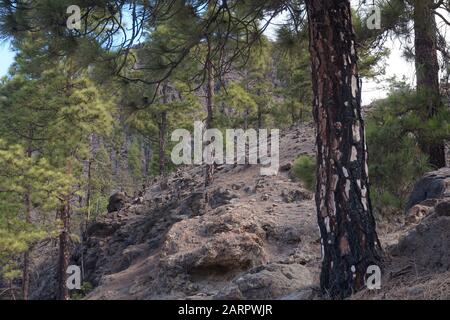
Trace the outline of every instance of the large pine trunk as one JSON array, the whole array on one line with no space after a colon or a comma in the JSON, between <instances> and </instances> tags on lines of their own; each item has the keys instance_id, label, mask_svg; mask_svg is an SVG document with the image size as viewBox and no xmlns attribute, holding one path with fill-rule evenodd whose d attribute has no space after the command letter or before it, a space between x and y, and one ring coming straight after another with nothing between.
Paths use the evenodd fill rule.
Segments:
<instances>
[{"instance_id":1,"label":"large pine trunk","mask_svg":"<svg viewBox=\"0 0 450 320\"><path fill-rule=\"evenodd\" d=\"M414 20L415 42L415 61L417 81L417 89L418 93L426 97L426 111L424 114L424 120L434 116L439 110L441 104L440 99L439 76L439 68L437 50L437 29L435 17L433 10L434 0L414 0ZM425 141L421 141L421 148L429 157L430 164L437 168L446 167L445 150L445 146L443 142L436 142L432 144Z\"/></svg>"},{"instance_id":2,"label":"large pine trunk","mask_svg":"<svg viewBox=\"0 0 450 320\"><path fill-rule=\"evenodd\" d=\"M354 34L352 26L350 4L349 0L306 0L309 21L313 92L314 93L313 110L317 133L317 178L316 201L318 220L322 243L323 257L321 276L321 287L324 294L334 299L345 298L364 287L366 271L369 266L381 264L381 248L376 231L376 225L370 200L364 123L361 115L360 82L358 73Z\"/></svg>"}]
</instances>

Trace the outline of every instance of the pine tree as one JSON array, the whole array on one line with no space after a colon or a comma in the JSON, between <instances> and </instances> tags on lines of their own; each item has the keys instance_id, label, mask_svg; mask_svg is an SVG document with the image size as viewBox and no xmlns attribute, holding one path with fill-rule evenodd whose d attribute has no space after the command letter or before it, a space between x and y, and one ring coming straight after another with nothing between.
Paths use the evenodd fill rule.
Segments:
<instances>
[{"instance_id":1,"label":"pine tree","mask_svg":"<svg viewBox=\"0 0 450 320\"><path fill-rule=\"evenodd\" d=\"M436 16L440 15L439 10L450 11L445 1L423 0L390 0L377 2L376 5L380 7L382 25L380 30L369 30L365 28L359 28L359 34L365 34L365 39L375 45L384 40L386 33L401 38L411 39L414 35L414 49L406 47L404 56L414 59L416 70L417 85L416 89L419 96L424 97L426 101L419 112L423 122L434 122L438 119L442 119L445 112L440 94L438 51L446 52L445 46L439 45L440 33L436 23ZM430 141L427 136L419 135L417 138L424 153L428 155L430 164L436 168L446 167L444 139ZM409 22L413 22L413 33L409 27Z\"/></svg>"},{"instance_id":2,"label":"pine tree","mask_svg":"<svg viewBox=\"0 0 450 320\"><path fill-rule=\"evenodd\" d=\"M425 105L426 113L425 121L437 115L442 108L440 96L439 73L437 31L436 19L433 11L436 6L434 0L413 0L414 13L413 16L414 26L415 60L416 67L417 87L418 93L427 97ZM429 143L422 141L422 150L429 155L430 164L437 168L446 167L445 146L443 141Z\"/></svg>"},{"instance_id":3,"label":"pine tree","mask_svg":"<svg viewBox=\"0 0 450 320\"><path fill-rule=\"evenodd\" d=\"M363 288L366 271L370 265L379 265L381 249L377 234L370 198L367 163L367 151L364 128L364 122L361 115L361 95L354 35L352 25L350 2L345 0L308 0L306 3L309 21L313 92L314 96L313 110L317 131L317 179L316 204L323 251L323 259L321 275L321 287L323 292L333 298L344 298Z\"/></svg>"},{"instance_id":4,"label":"pine tree","mask_svg":"<svg viewBox=\"0 0 450 320\"><path fill-rule=\"evenodd\" d=\"M0 259L1 263L0 274L7 279L18 278L20 274L18 267L18 255L22 254L22 299L28 299L30 283L30 259L32 247L41 240L52 237L57 233L55 224L50 222L47 215L58 207L58 197L65 192L73 181L51 165L46 159L39 157L30 157L27 151L19 145L10 144L0 139L0 173L3 178L0 184L0 197L2 205L0 217ZM26 196L27 202L23 201Z\"/></svg>"}]
</instances>

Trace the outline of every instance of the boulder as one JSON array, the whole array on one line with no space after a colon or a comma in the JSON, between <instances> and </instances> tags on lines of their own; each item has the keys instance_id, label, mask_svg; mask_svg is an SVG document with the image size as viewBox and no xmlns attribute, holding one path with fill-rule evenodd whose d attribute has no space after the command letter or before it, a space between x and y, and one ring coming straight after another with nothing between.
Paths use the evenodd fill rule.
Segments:
<instances>
[{"instance_id":1,"label":"boulder","mask_svg":"<svg viewBox=\"0 0 450 320\"><path fill-rule=\"evenodd\" d=\"M108 237L112 235L119 229L121 225L112 221L95 221L89 225L87 229L86 234L88 237Z\"/></svg>"},{"instance_id":2,"label":"boulder","mask_svg":"<svg viewBox=\"0 0 450 320\"><path fill-rule=\"evenodd\" d=\"M107 207L108 213L116 212L121 210L125 205L127 203L128 199L127 195L123 192L118 192L110 196L108 205Z\"/></svg>"},{"instance_id":3,"label":"boulder","mask_svg":"<svg viewBox=\"0 0 450 320\"><path fill-rule=\"evenodd\" d=\"M416 205L414 206L408 211L407 216L406 222L411 224L418 223L432 212L432 207L430 207L420 204L421 205Z\"/></svg>"},{"instance_id":4,"label":"boulder","mask_svg":"<svg viewBox=\"0 0 450 320\"><path fill-rule=\"evenodd\" d=\"M450 197L450 168L442 168L436 171L430 172L424 175L416 184L408 200L406 207L406 213L414 206L426 200L431 199L435 199L447 197Z\"/></svg>"},{"instance_id":5,"label":"boulder","mask_svg":"<svg viewBox=\"0 0 450 320\"><path fill-rule=\"evenodd\" d=\"M286 163L280 166L280 171L282 172L286 172L291 170L292 168L292 162L287 162L289 163Z\"/></svg>"},{"instance_id":6,"label":"boulder","mask_svg":"<svg viewBox=\"0 0 450 320\"><path fill-rule=\"evenodd\" d=\"M418 273L424 272L428 273L433 272L444 272L450 269L450 217L446 216L438 216L436 215L424 220L410 232L404 236L392 250L392 255L406 258L414 262L414 267Z\"/></svg>"},{"instance_id":7,"label":"boulder","mask_svg":"<svg viewBox=\"0 0 450 320\"><path fill-rule=\"evenodd\" d=\"M250 299L254 300L271 299L276 299L281 298L301 289L309 287L313 284L313 277L311 273L305 266L298 264L284 264L275 263L256 267L241 275L232 281L232 284L221 290L215 297L215 299Z\"/></svg>"},{"instance_id":8,"label":"boulder","mask_svg":"<svg viewBox=\"0 0 450 320\"><path fill-rule=\"evenodd\" d=\"M210 199L209 203L212 209L214 209L224 205L229 204L232 199L239 198L239 194L236 193L231 190L227 189L219 188L214 191L211 198Z\"/></svg>"},{"instance_id":9,"label":"boulder","mask_svg":"<svg viewBox=\"0 0 450 320\"><path fill-rule=\"evenodd\" d=\"M198 216L204 214L205 200L205 196L203 192L194 192L186 198L181 204L180 209L180 214L183 215L191 217L196 216Z\"/></svg>"},{"instance_id":10,"label":"boulder","mask_svg":"<svg viewBox=\"0 0 450 320\"><path fill-rule=\"evenodd\" d=\"M284 202L289 203L298 202L312 199L312 193L306 191L298 190L283 190L281 194L281 196Z\"/></svg>"},{"instance_id":11,"label":"boulder","mask_svg":"<svg viewBox=\"0 0 450 320\"><path fill-rule=\"evenodd\" d=\"M219 277L227 279L256 266L266 262L267 257L264 247L265 232L260 227L249 208L240 207L233 211L211 216L207 219L197 217L181 221L173 226L166 236L161 251L160 267L164 270L165 274L185 274L197 278Z\"/></svg>"},{"instance_id":12,"label":"boulder","mask_svg":"<svg viewBox=\"0 0 450 320\"><path fill-rule=\"evenodd\" d=\"M444 202L440 202L435 208L436 215L441 216L445 216L449 217L450 215L450 201L442 201Z\"/></svg>"}]
</instances>

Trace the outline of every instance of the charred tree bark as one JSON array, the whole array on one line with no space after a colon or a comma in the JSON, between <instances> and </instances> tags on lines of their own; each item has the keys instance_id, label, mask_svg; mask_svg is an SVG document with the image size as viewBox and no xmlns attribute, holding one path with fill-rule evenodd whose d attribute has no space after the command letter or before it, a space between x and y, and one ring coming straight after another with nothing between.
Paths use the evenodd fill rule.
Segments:
<instances>
[{"instance_id":1,"label":"charred tree bark","mask_svg":"<svg viewBox=\"0 0 450 320\"><path fill-rule=\"evenodd\" d=\"M434 13L433 12L434 0L414 0L414 20L415 42L415 61L417 81L417 89L418 93L426 98L426 107L425 120L432 117L437 114L441 106L439 82L439 67L437 51L437 27ZM446 165L444 142L429 143L422 141L421 146L422 151L428 155L430 164L437 168L445 167Z\"/></svg>"},{"instance_id":2,"label":"charred tree bark","mask_svg":"<svg viewBox=\"0 0 450 320\"><path fill-rule=\"evenodd\" d=\"M364 124L361 114L360 87L355 46L355 39L352 26L350 4L349 0L306 0L309 21L313 92L313 111L317 132L317 178L316 201L318 220L321 237L323 258L321 276L321 286L323 293L334 299L342 299L363 288L367 269L370 265L379 265L381 258L381 248L376 231L376 225L370 201L366 146Z\"/></svg>"}]
</instances>

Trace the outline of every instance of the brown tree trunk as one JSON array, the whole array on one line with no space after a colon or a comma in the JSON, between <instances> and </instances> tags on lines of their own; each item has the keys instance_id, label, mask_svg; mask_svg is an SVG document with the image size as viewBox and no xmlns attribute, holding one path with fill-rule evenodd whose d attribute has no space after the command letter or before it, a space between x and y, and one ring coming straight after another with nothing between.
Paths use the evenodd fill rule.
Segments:
<instances>
[{"instance_id":1,"label":"brown tree trunk","mask_svg":"<svg viewBox=\"0 0 450 320\"><path fill-rule=\"evenodd\" d=\"M167 123L167 112L165 111L161 113L161 117L159 127L159 173L162 177L166 175L166 157L165 153L166 147Z\"/></svg>"},{"instance_id":2,"label":"brown tree trunk","mask_svg":"<svg viewBox=\"0 0 450 320\"><path fill-rule=\"evenodd\" d=\"M92 188L92 167L93 159L89 159L88 162L88 168L87 177L88 183L87 181L86 200L87 214L85 219L85 227L84 225L85 230L83 231L87 231L87 230L91 215L91 208Z\"/></svg>"},{"instance_id":3,"label":"brown tree trunk","mask_svg":"<svg viewBox=\"0 0 450 320\"><path fill-rule=\"evenodd\" d=\"M70 245L70 216L71 212L70 199L70 195L66 195L59 210L59 216L62 223L62 228L61 232L59 236L59 248L58 271L57 273L58 277L58 281L57 300L70 300L69 291L66 284L67 280L67 269L69 265L70 253L69 247ZM69 176L72 175L72 165L69 159L67 166L67 173Z\"/></svg>"},{"instance_id":4,"label":"brown tree trunk","mask_svg":"<svg viewBox=\"0 0 450 320\"><path fill-rule=\"evenodd\" d=\"M163 177L166 173L166 158L165 153L166 149L167 127L167 111L161 111L160 118L158 122L159 136L159 174ZM163 85L163 104L168 104L167 89L168 89L167 85Z\"/></svg>"},{"instance_id":5,"label":"brown tree trunk","mask_svg":"<svg viewBox=\"0 0 450 320\"><path fill-rule=\"evenodd\" d=\"M323 293L334 299L344 298L363 288L367 268L372 265L379 265L381 258L381 248L376 231L376 225L370 200L367 161L367 150L365 138L364 123L361 115L360 82L358 74L354 35L351 19L350 1L346 0L306 0L309 21L313 92L314 93L313 110L317 133L317 176L316 205L323 252L323 258L321 276L321 286Z\"/></svg>"},{"instance_id":6,"label":"brown tree trunk","mask_svg":"<svg viewBox=\"0 0 450 320\"><path fill-rule=\"evenodd\" d=\"M158 128L158 144L159 166L159 173L161 180L160 186L162 190L167 189L168 185L167 186L166 165L166 156L165 151L166 153L167 135L167 112L165 109L156 116L160 119L157 120ZM162 88L162 100L164 106L169 102L167 94L168 86L167 84L164 84Z\"/></svg>"},{"instance_id":7,"label":"brown tree trunk","mask_svg":"<svg viewBox=\"0 0 450 320\"><path fill-rule=\"evenodd\" d=\"M417 82L417 89L418 93L426 98L426 111L423 115L425 120L432 117L437 114L441 106L440 98L439 79L439 68L437 50L437 29L435 17L433 10L434 0L414 0L414 19L415 41L415 59ZM430 164L437 168L445 167L446 165L444 142L436 142L432 143L421 141L421 148L429 157Z\"/></svg>"},{"instance_id":8,"label":"brown tree trunk","mask_svg":"<svg viewBox=\"0 0 450 320\"><path fill-rule=\"evenodd\" d=\"M213 65L209 58L206 64L207 72L207 86L206 90L207 96L206 102L207 110L207 117L205 125L205 129L211 129L213 125L214 113L213 115L214 105L214 78ZM213 180L214 170L214 165L207 164L206 168L205 177L205 189L212 184ZM206 202L208 202L208 197L207 193L205 194Z\"/></svg>"},{"instance_id":9,"label":"brown tree trunk","mask_svg":"<svg viewBox=\"0 0 450 320\"><path fill-rule=\"evenodd\" d=\"M60 207L60 218L63 224L63 229L59 236L59 249L58 272L58 300L69 300L69 292L66 284L67 278L67 269L69 265L69 261L70 257L69 248L70 242L69 244L70 211L70 207L69 200L65 200L64 204Z\"/></svg>"},{"instance_id":10,"label":"brown tree trunk","mask_svg":"<svg viewBox=\"0 0 450 320\"><path fill-rule=\"evenodd\" d=\"M30 270L32 246L25 251L23 258L22 283L23 300L29 300L30 276ZM26 224L31 225L32 223L32 214L31 191L31 186L27 186L26 191L24 196L25 216L25 220ZM32 143L30 140L29 145L27 152L27 157L30 158L32 157L32 149L31 145ZM30 129L30 136L32 136L32 132Z\"/></svg>"},{"instance_id":11,"label":"brown tree trunk","mask_svg":"<svg viewBox=\"0 0 450 320\"><path fill-rule=\"evenodd\" d=\"M23 271L22 282L23 300L29 300L30 275L30 259L32 251L32 248L30 248L24 253L23 260ZM32 225L32 211L31 200L30 196L31 192L30 188L27 189L24 199L26 214L25 220L27 224Z\"/></svg>"}]
</instances>

